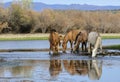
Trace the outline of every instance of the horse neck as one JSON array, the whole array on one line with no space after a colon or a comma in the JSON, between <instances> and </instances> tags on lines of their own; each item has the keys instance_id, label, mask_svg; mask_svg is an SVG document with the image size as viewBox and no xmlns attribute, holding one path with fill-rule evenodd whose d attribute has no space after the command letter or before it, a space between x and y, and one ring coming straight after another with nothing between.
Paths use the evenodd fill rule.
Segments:
<instances>
[{"instance_id":1,"label":"horse neck","mask_svg":"<svg viewBox=\"0 0 120 82\"><path fill-rule=\"evenodd\" d=\"M67 43L69 39L68 40L68 35L65 35L63 42L66 43Z\"/></svg>"},{"instance_id":2,"label":"horse neck","mask_svg":"<svg viewBox=\"0 0 120 82\"><path fill-rule=\"evenodd\" d=\"M75 39L75 43L74 43L75 45L78 40L78 38L80 34L77 34L76 38Z\"/></svg>"},{"instance_id":3,"label":"horse neck","mask_svg":"<svg viewBox=\"0 0 120 82\"><path fill-rule=\"evenodd\" d=\"M96 40L95 47L96 50L99 46L101 39L101 37L99 35Z\"/></svg>"}]
</instances>

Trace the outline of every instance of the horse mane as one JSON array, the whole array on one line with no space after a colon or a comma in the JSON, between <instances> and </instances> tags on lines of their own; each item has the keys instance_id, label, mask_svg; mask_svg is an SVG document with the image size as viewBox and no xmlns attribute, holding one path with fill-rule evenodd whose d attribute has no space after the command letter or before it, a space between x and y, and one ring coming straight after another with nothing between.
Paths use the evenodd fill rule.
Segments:
<instances>
[{"instance_id":1,"label":"horse mane","mask_svg":"<svg viewBox=\"0 0 120 82\"><path fill-rule=\"evenodd\" d=\"M79 32L76 37L75 40L74 44L76 44L78 38L81 33L82 32Z\"/></svg>"},{"instance_id":2,"label":"horse mane","mask_svg":"<svg viewBox=\"0 0 120 82\"><path fill-rule=\"evenodd\" d=\"M65 41L65 43L68 42L68 38L67 40L68 34L72 31L70 31L66 34L65 35L63 40L63 44Z\"/></svg>"},{"instance_id":3,"label":"horse mane","mask_svg":"<svg viewBox=\"0 0 120 82\"><path fill-rule=\"evenodd\" d=\"M51 29L50 32L50 33L55 32L57 31L55 29Z\"/></svg>"}]
</instances>

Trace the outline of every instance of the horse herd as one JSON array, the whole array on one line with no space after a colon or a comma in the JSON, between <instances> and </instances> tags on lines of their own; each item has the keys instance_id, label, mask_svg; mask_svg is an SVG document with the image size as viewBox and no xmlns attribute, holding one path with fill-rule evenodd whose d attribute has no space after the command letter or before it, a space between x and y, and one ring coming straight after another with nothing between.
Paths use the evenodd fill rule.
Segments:
<instances>
[{"instance_id":1,"label":"horse herd","mask_svg":"<svg viewBox=\"0 0 120 82\"><path fill-rule=\"evenodd\" d=\"M100 34L96 32L91 32L89 33L85 30L71 30L64 36L58 33L58 31L57 33L55 29L52 29L49 36L50 48L49 54L51 54L51 50L53 53L58 53L59 51L59 47L62 43L62 49L63 53L66 53L67 45L68 41L69 43L70 41L71 53L74 52L79 52L79 46L81 42L82 46L82 51L88 52L87 51L92 54L92 57L95 57L97 53L99 47L100 48L102 52L102 42Z\"/></svg>"}]
</instances>

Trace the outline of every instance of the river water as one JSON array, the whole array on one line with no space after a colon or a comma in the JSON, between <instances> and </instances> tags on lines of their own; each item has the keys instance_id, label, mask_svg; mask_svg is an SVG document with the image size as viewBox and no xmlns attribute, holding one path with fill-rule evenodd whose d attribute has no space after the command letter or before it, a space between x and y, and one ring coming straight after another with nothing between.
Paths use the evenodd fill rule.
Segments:
<instances>
[{"instance_id":1,"label":"river water","mask_svg":"<svg viewBox=\"0 0 120 82\"><path fill-rule=\"evenodd\" d=\"M34 49L45 48L49 48L49 41L47 40L35 40L31 41L0 41L0 49L26 49L30 48ZM108 45L113 45L120 44L120 39L104 39L103 41L102 39L102 44L103 46ZM69 44L68 42L68 46L69 48Z\"/></svg>"},{"instance_id":2,"label":"river water","mask_svg":"<svg viewBox=\"0 0 120 82\"><path fill-rule=\"evenodd\" d=\"M48 52L2 52L0 54L0 82L94 82L92 81L97 82L120 82L120 56L104 56L106 57L99 56L96 58L91 58L87 56L83 56L74 54L70 54L69 51L67 54L63 54L61 51L60 55L54 56L49 55ZM43 48L49 48L49 43L47 40L43 40L41 41L38 40L34 41L0 41L0 49L19 49L36 48L34 49ZM102 41L103 45L107 45L120 44L120 39L107 39Z\"/></svg>"}]
</instances>

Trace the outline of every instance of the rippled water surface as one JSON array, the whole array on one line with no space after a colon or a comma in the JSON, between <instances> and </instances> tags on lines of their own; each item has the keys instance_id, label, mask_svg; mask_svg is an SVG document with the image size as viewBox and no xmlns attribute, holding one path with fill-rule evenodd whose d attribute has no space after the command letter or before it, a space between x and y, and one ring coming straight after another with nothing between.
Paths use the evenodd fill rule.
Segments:
<instances>
[{"instance_id":1,"label":"rippled water surface","mask_svg":"<svg viewBox=\"0 0 120 82\"><path fill-rule=\"evenodd\" d=\"M67 54L63 54L62 51L59 55L55 56L49 55L48 52L1 52L0 55L0 82L120 82L120 56L108 56L102 57L104 56L99 56L96 58L91 58L88 56L83 56L75 54L71 54L69 51ZM22 49L29 48L48 48L49 44L48 41L44 40L42 41L0 41L0 49L17 49L24 48ZM109 45L116 44L120 44L120 40L118 39L114 40L112 39L109 40L103 40L103 45Z\"/></svg>"}]
</instances>

